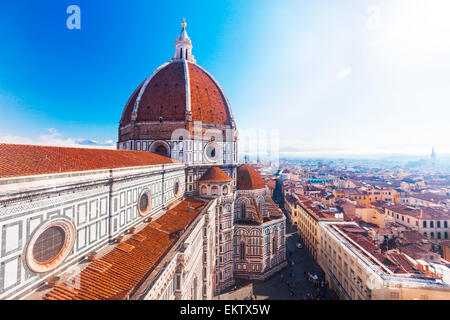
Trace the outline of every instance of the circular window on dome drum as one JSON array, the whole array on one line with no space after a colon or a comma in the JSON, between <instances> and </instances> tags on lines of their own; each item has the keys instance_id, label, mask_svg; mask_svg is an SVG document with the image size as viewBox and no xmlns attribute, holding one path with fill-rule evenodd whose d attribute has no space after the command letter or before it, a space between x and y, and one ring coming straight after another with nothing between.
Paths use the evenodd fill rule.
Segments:
<instances>
[{"instance_id":1,"label":"circular window on dome drum","mask_svg":"<svg viewBox=\"0 0 450 320\"><path fill-rule=\"evenodd\" d=\"M26 261L30 269L35 272L46 272L52 270L62 263L71 252L75 239L75 228L69 220L65 219L58 219L53 221L48 221L38 228L32 237L27 247L26 256Z\"/></svg>"},{"instance_id":2,"label":"circular window on dome drum","mask_svg":"<svg viewBox=\"0 0 450 320\"><path fill-rule=\"evenodd\" d=\"M145 189L141 194L138 201L138 210L141 215L145 215L150 211L151 205L151 194L149 190L147 189Z\"/></svg>"},{"instance_id":3,"label":"circular window on dome drum","mask_svg":"<svg viewBox=\"0 0 450 320\"><path fill-rule=\"evenodd\" d=\"M219 153L218 151L219 149L217 144L213 142L207 144L204 151L205 156L209 162L217 162L219 159Z\"/></svg>"}]
</instances>

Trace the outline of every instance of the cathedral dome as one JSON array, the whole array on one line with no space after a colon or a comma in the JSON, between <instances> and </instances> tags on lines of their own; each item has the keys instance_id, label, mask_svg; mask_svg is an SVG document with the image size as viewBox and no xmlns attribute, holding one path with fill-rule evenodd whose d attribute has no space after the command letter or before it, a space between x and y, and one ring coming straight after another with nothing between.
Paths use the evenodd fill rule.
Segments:
<instances>
[{"instance_id":1,"label":"cathedral dome","mask_svg":"<svg viewBox=\"0 0 450 320\"><path fill-rule=\"evenodd\" d=\"M138 86L126 104L120 123L123 127L134 120L138 122L145 121L157 121L161 122L172 121L183 121L187 120L198 121L220 125L232 125L232 119L231 112L225 95L219 85L209 73L199 66L184 59L180 59L162 65L148 78ZM191 115L191 120L187 118Z\"/></svg>"},{"instance_id":2,"label":"cathedral dome","mask_svg":"<svg viewBox=\"0 0 450 320\"><path fill-rule=\"evenodd\" d=\"M192 53L192 43L185 29L187 23L183 22L181 32L175 41L175 51L169 62L162 64L135 89L125 106L119 124L117 148L123 150L149 151L180 160L189 165L195 164L216 165L235 162L235 147L238 137L235 123L229 103L223 90L211 74L197 64ZM223 153L215 152L224 145L223 161L218 157Z\"/></svg>"},{"instance_id":3,"label":"cathedral dome","mask_svg":"<svg viewBox=\"0 0 450 320\"><path fill-rule=\"evenodd\" d=\"M237 174L237 190L254 190L261 189L265 188L265 184L259 172L250 166L245 164L238 167Z\"/></svg>"}]
</instances>

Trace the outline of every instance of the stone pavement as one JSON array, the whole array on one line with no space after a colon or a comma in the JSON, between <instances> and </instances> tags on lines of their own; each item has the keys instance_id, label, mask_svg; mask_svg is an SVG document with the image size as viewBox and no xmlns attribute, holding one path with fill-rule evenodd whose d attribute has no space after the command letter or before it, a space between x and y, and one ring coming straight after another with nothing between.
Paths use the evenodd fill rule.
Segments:
<instances>
[{"instance_id":1,"label":"stone pavement","mask_svg":"<svg viewBox=\"0 0 450 320\"><path fill-rule=\"evenodd\" d=\"M248 299L249 296L253 296L253 285L252 283L248 283L248 284L241 286L234 290L229 291L214 298L216 300L244 300Z\"/></svg>"}]
</instances>

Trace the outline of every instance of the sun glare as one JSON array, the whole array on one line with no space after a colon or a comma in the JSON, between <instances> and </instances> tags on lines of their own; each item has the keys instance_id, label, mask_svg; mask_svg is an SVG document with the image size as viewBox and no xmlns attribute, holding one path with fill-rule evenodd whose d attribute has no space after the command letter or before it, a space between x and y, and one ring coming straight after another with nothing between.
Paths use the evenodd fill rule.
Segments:
<instances>
[{"instance_id":1,"label":"sun glare","mask_svg":"<svg viewBox=\"0 0 450 320\"><path fill-rule=\"evenodd\" d=\"M449 60L445 57L450 51L450 42L448 36L450 29L450 1L446 0L400 0L396 1L386 1L375 10L370 11L376 13L379 21L377 21L373 40L371 44L379 49L383 57L396 64L402 64L409 67L414 64L427 62L433 64L442 63L441 59Z\"/></svg>"}]
</instances>

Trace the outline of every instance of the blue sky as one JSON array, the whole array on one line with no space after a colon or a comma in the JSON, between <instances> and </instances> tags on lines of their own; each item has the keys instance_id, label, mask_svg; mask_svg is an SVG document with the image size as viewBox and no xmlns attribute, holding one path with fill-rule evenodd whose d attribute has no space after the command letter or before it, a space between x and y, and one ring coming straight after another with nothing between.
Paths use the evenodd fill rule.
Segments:
<instances>
[{"instance_id":1,"label":"blue sky","mask_svg":"<svg viewBox=\"0 0 450 320\"><path fill-rule=\"evenodd\" d=\"M450 46L448 38L450 23L445 14L450 8L448 0L376 0L218 1L87 1L83 0L59 1L22 1L0 0L0 141L23 143L79 145L85 140L92 140L101 145L109 145L117 140L117 127L125 103L138 84L173 55L173 44L180 30L180 19L185 17L188 23L187 30L194 46L193 52L199 64L213 74L227 94L240 131L244 134L249 129L279 129L281 151L305 156L318 155L371 154L389 153L428 154L434 144L437 153L450 153L448 121L450 96ZM81 10L81 30L67 30L67 6L77 4Z\"/></svg>"}]
</instances>

